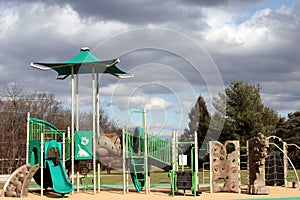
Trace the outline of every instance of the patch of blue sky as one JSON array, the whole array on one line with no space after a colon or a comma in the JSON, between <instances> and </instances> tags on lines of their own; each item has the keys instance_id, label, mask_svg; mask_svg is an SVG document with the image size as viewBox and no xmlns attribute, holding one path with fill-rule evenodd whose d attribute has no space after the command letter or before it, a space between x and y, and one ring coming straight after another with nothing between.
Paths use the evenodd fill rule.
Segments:
<instances>
[{"instance_id":1,"label":"patch of blue sky","mask_svg":"<svg viewBox=\"0 0 300 200\"><path fill-rule=\"evenodd\" d=\"M235 21L235 24L238 25L243 23L251 18L256 12L266 9L276 10L281 8L283 7L286 9L292 8L294 6L295 0L265 0L258 3L251 7L249 8L248 6L246 9L242 9L238 8L235 12L237 17Z\"/></svg>"}]
</instances>

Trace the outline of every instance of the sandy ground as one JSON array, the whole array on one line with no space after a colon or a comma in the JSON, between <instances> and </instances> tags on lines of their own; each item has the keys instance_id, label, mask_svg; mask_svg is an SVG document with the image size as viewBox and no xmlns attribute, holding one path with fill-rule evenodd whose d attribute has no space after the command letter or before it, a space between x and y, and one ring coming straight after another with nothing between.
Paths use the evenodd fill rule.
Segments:
<instances>
[{"instance_id":1,"label":"sandy ground","mask_svg":"<svg viewBox=\"0 0 300 200\"><path fill-rule=\"evenodd\" d=\"M144 192L138 193L134 192L130 192L123 196L123 191L114 189L110 190L101 191L95 195L93 195L93 191L91 190L86 191L85 194L82 190L80 193L74 192L74 194L65 195L64 199L95 200L93 199L110 200L122 199L127 200L150 200L157 199L161 200L168 199L186 199L195 198L191 195L191 191L187 191L187 196L179 195L172 197L170 195L170 189L166 188L153 188L150 193L146 195ZM248 195L243 193L239 194L235 193L216 193L212 194L208 192L203 192L200 196L196 197L197 199L210 200L223 200L246 199L252 199L276 198L295 197L300 200L300 193L299 189L279 187L268 187L270 191L270 195ZM38 200L43 199L60 199L61 195L56 194L51 191L44 192L44 196L40 197L39 191L31 191L29 194L28 199ZM14 198L0 197L0 199L16 199ZM0 190L0 195L2 192Z\"/></svg>"}]
</instances>

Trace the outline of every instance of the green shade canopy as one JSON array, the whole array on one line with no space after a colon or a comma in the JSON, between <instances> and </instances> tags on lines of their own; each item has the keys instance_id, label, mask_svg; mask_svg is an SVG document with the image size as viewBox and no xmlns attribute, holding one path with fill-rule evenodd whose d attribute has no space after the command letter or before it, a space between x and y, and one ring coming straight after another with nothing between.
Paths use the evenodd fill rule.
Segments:
<instances>
[{"instance_id":1,"label":"green shade canopy","mask_svg":"<svg viewBox=\"0 0 300 200\"><path fill-rule=\"evenodd\" d=\"M68 76L72 74L72 67L73 69L73 74L80 74L93 73L92 69L96 73L107 73L111 74L120 78L128 78L132 76L121 70L115 65L120 62L119 58L111 60L102 61L96 57L91 53L90 54L89 48L86 47L81 49L79 54L67 61L58 63L51 63L35 62L30 64L31 67L37 68L43 70L49 70L53 69L54 70L58 73L57 78L58 79L64 79L68 77Z\"/></svg>"}]
</instances>

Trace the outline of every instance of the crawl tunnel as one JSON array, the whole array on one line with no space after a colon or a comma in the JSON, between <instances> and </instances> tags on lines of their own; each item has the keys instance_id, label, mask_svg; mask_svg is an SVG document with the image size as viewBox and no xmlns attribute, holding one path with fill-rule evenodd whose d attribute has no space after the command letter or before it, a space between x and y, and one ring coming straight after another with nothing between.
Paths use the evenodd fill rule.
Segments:
<instances>
[{"instance_id":1,"label":"crawl tunnel","mask_svg":"<svg viewBox=\"0 0 300 200\"><path fill-rule=\"evenodd\" d=\"M62 150L62 144L61 142L57 142L54 140L49 141L51 142L45 142L44 152L44 156L45 160L51 160L57 165L59 161L62 156L61 154Z\"/></svg>"}]
</instances>

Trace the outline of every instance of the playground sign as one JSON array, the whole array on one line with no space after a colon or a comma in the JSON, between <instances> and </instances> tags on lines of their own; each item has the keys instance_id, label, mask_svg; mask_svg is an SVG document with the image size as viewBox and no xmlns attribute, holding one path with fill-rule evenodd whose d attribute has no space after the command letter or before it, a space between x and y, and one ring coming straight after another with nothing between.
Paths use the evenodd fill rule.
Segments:
<instances>
[{"instance_id":1,"label":"playground sign","mask_svg":"<svg viewBox=\"0 0 300 200\"><path fill-rule=\"evenodd\" d=\"M179 165L182 166L186 166L187 164L187 155L185 155L181 154L180 156L179 154L179 160L178 158L179 162Z\"/></svg>"},{"instance_id":2,"label":"playground sign","mask_svg":"<svg viewBox=\"0 0 300 200\"><path fill-rule=\"evenodd\" d=\"M92 131L75 131L75 160L91 160L92 158Z\"/></svg>"}]
</instances>

